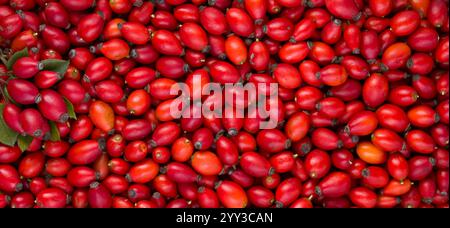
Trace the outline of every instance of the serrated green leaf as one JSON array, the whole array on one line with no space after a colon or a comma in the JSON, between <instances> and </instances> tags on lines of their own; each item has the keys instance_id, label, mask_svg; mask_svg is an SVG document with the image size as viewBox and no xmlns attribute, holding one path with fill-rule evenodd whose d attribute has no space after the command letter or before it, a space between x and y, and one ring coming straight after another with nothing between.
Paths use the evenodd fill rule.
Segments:
<instances>
[{"instance_id":1,"label":"serrated green leaf","mask_svg":"<svg viewBox=\"0 0 450 228\"><path fill-rule=\"evenodd\" d=\"M33 137L32 136L28 136L27 134L27 136L19 135L17 141L17 143L19 147L22 152L26 150L32 142L33 141Z\"/></svg>"},{"instance_id":2,"label":"serrated green leaf","mask_svg":"<svg viewBox=\"0 0 450 228\"><path fill-rule=\"evenodd\" d=\"M50 140L53 141L59 141L60 139L60 134L58 129L55 123L51 121L49 121L50 129Z\"/></svg>"},{"instance_id":3,"label":"serrated green leaf","mask_svg":"<svg viewBox=\"0 0 450 228\"><path fill-rule=\"evenodd\" d=\"M69 117L73 119L76 119L76 116L73 105L67 98L64 98L65 103L67 108Z\"/></svg>"},{"instance_id":4,"label":"serrated green leaf","mask_svg":"<svg viewBox=\"0 0 450 228\"><path fill-rule=\"evenodd\" d=\"M14 63L20 58L29 56L28 55L28 50L29 49L25 48L20 51L15 52L9 59L7 62L6 66L8 70L11 70Z\"/></svg>"},{"instance_id":5,"label":"serrated green leaf","mask_svg":"<svg viewBox=\"0 0 450 228\"><path fill-rule=\"evenodd\" d=\"M40 61L42 62L44 66L44 70L47 70L57 72L61 74L62 75L65 73L69 65L69 61L56 59L48 59Z\"/></svg>"},{"instance_id":6,"label":"serrated green leaf","mask_svg":"<svg viewBox=\"0 0 450 228\"><path fill-rule=\"evenodd\" d=\"M16 143L19 133L14 131L8 127L4 121L3 116L3 111L5 104L0 104L0 142L6 145L10 146L14 146L15 142Z\"/></svg>"}]
</instances>

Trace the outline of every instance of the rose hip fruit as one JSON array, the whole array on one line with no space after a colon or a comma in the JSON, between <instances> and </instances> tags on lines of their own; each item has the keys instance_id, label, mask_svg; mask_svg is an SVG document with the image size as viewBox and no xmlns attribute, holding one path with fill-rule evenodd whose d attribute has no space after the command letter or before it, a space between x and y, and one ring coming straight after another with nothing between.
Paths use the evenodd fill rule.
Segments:
<instances>
[{"instance_id":1,"label":"rose hip fruit","mask_svg":"<svg viewBox=\"0 0 450 228\"><path fill-rule=\"evenodd\" d=\"M101 184L97 182L90 183L90 187L88 193L88 199L89 205L93 208L107 208L111 207L112 203L112 199L111 195L105 187Z\"/></svg>"},{"instance_id":2,"label":"rose hip fruit","mask_svg":"<svg viewBox=\"0 0 450 228\"><path fill-rule=\"evenodd\" d=\"M351 179L349 175L345 173L341 172L332 172L322 179L319 183L315 188L315 192L320 196L329 197L339 197L345 195L350 191L351 185Z\"/></svg>"},{"instance_id":3,"label":"rose hip fruit","mask_svg":"<svg viewBox=\"0 0 450 228\"><path fill-rule=\"evenodd\" d=\"M14 64L12 69L15 76L26 79L30 78L37 74L40 70L43 70L44 64L40 62L31 58L32 57L25 57L18 59Z\"/></svg>"},{"instance_id":4,"label":"rose hip fruit","mask_svg":"<svg viewBox=\"0 0 450 228\"><path fill-rule=\"evenodd\" d=\"M223 205L228 208L243 208L247 207L248 199L245 192L240 186L235 183L230 181L225 180L218 184L218 185L216 190L218 198Z\"/></svg>"},{"instance_id":5,"label":"rose hip fruit","mask_svg":"<svg viewBox=\"0 0 450 228\"><path fill-rule=\"evenodd\" d=\"M76 144L68 151L67 158L72 164L82 165L89 164L95 161L101 154L101 146L97 141L93 140L84 140Z\"/></svg>"},{"instance_id":6,"label":"rose hip fruit","mask_svg":"<svg viewBox=\"0 0 450 228\"><path fill-rule=\"evenodd\" d=\"M67 203L68 200L67 195L64 191L58 188L48 188L43 190L37 194L36 199L36 205L40 208L60 208L64 207Z\"/></svg>"},{"instance_id":7,"label":"rose hip fruit","mask_svg":"<svg viewBox=\"0 0 450 228\"><path fill-rule=\"evenodd\" d=\"M72 208L242 208L250 207L269 208L396 208L448 208L449 128L449 29L448 0L215 0L164 0L153 1L131 0L0 0L0 111L0 172L0 207L25 208L67 207Z\"/></svg>"},{"instance_id":8,"label":"rose hip fruit","mask_svg":"<svg viewBox=\"0 0 450 228\"><path fill-rule=\"evenodd\" d=\"M90 105L89 110L89 115L91 120L94 125L105 132L109 132L110 131L114 128L114 113L111 107L106 103L102 101L95 101Z\"/></svg>"},{"instance_id":9,"label":"rose hip fruit","mask_svg":"<svg viewBox=\"0 0 450 228\"><path fill-rule=\"evenodd\" d=\"M19 121L25 133L26 133L31 136L35 137L39 137L44 135L44 119L40 112L35 109L31 108L29 108L22 111L19 116Z\"/></svg>"},{"instance_id":10,"label":"rose hip fruit","mask_svg":"<svg viewBox=\"0 0 450 228\"><path fill-rule=\"evenodd\" d=\"M18 79L13 79L9 80L9 81L6 88L7 88L8 93L13 100L19 104L28 105L36 103L39 99L39 92L37 87L32 83L26 80L16 78Z\"/></svg>"},{"instance_id":11,"label":"rose hip fruit","mask_svg":"<svg viewBox=\"0 0 450 228\"><path fill-rule=\"evenodd\" d=\"M69 116L66 104L63 97L58 93L53 90L47 89L42 91L41 91L36 103L37 103L39 109L43 116L48 119L56 122L60 122L62 123L67 121L69 117Z\"/></svg>"}]
</instances>

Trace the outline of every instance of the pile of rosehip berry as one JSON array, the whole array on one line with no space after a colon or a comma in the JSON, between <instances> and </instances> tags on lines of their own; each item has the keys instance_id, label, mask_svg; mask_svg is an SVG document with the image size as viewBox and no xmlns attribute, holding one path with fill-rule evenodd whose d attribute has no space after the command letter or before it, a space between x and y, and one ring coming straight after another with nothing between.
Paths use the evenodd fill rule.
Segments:
<instances>
[{"instance_id":1,"label":"pile of rosehip berry","mask_svg":"<svg viewBox=\"0 0 450 228\"><path fill-rule=\"evenodd\" d=\"M449 185L449 23L448 0L121 0L0 0L0 92L0 207L72 207L79 208L134 207L138 208L273 207L309 208L314 207L424 207L448 207ZM210 116L175 118L169 109L178 97L169 91L179 83L185 83L193 93L194 81L200 81L200 90L209 83L278 84L278 95L268 100L268 104L280 104L268 111L277 117L276 128L261 129L260 123L266 119L259 116L226 118ZM234 100L246 109L254 102L245 96L246 100ZM210 97L205 95L191 102L207 102ZM192 104L188 109L193 112L200 111ZM222 92L243 93L242 89Z\"/></svg>"}]
</instances>

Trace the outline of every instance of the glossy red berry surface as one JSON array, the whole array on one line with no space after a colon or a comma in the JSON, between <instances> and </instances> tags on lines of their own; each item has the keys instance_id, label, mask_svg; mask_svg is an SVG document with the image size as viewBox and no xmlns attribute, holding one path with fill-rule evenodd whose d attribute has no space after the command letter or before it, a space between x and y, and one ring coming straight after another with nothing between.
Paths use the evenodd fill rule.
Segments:
<instances>
[{"instance_id":1,"label":"glossy red berry surface","mask_svg":"<svg viewBox=\"0 0 450 228\"><path fill-rule=\"evenodd\" d=\"M449 29L448 0L164 0L152 1L130 0L0 0L0 208L162 208L341 208L448 207L449 135Z\"/></svg>"}]
</instances>

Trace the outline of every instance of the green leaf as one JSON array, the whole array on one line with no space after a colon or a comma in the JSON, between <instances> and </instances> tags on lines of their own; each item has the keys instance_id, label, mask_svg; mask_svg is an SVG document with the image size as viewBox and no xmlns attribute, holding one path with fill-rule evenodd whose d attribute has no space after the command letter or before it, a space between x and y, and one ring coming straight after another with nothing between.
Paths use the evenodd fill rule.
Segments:
<instances>
[{"instance_id":1,"label":"green leaf","mask_svg":"<svg viewBox=\"0 0 450 228\"><path fill-rule=\"evenodd\" d=\"M27 134L27 136L19 135L18 138L17 143L19 147L22 152L26 150L29 146L33 140L33 137L32 136L28 136Z\"/></svg>"},{"instance_id":2,"label":"green leaf","mask_svg":"<svg viewBox=\"0 0 450 228\"><path fill-rule=\"evenodd\" d=\"M58 141L60 140L60 136L59 131L55 123L51 121L49 121L50 129L50 140L53 141Z\"/></svg>"},{"instance_id":3,"label":"green leaf","mask_svg":"<svg viewBox=\"0 0 450 228\"><path fill-rule=\"evenodd\" d=\"M41 61L44 65L44 70L47 70L57 72L61 74L62 76L65 73L69 65L69 61L56 59L47 59Z\"/></svg>"},{"instance_id":4,"label":"green leaf","mask_svg":"<svg viewBox=\"0 0 450 228\"><path fill-rule=\"evenodd\" d=\"M14 146L15 142L16 143L19 133L14 131L8 127L4 121L3 116L3 111L5 104L0 104L0 142L6 145L10 146Z\"/></svg>"},{"instance_id":5,"label":"green leaf","mask_svg":"<svg viewBox=\"0 0 450 228\"><path fill-rule=\"evenodd\" d=\"M14 63L20 58L29 56L28 55L28 50L29 49L25 48L20 51L15 52L9 59L7 62L6 66L8 70L11 70Z\"/></svg>"},{"instance_id":6,"label":"green leaf","mask_svg":"<svg viewBox=\"0 0 450 228\"><path fill-rule=\"evenodd\" d=\"M69 117L73 119L77 119L76 116L73 105L67 98L64 98L65 103L68 111Z\"/></svg>"}]
</instances>

